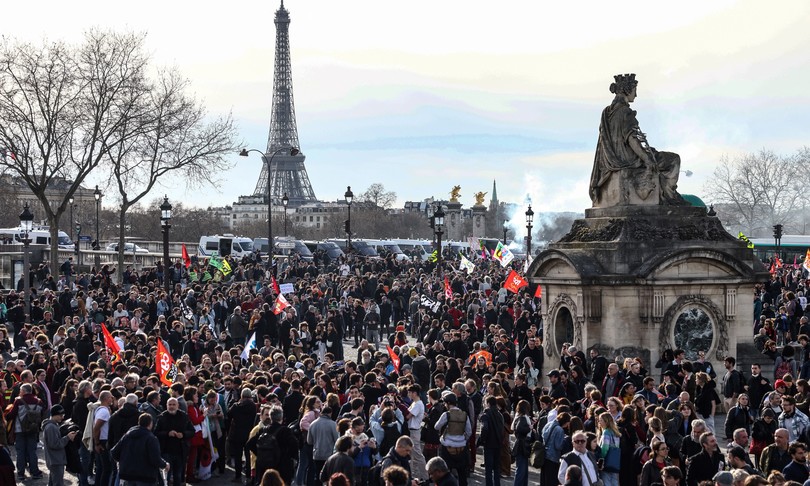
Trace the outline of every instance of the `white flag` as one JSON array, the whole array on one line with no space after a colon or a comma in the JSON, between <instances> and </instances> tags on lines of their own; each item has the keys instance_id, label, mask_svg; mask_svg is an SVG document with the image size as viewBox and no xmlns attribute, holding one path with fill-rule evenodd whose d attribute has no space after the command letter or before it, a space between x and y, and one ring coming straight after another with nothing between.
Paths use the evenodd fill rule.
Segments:
<instances>
[{"instance_id":1,"label":"white flag","mask_svg":"<svg viewBox=\"0 0 810 486\"><path fill-rule=\"evenodd\" d=\"M460 267L464 270L469 274L473 273L475 269L475 265L462 254L460 254L461 258Z\"/></svg>"},{"instance_id":2,"label":"white flag","mask_svg":"<svg viewBox=\"0 0 810 486\"><path fill-rule=\"evenodd\" d=\"M249 361L250 349L257 349L256 338L256 332L254 332L251 338L246 344L241 356L242 360Z\"/></svg>"},{"instance_id":3,"label":"white flag","mask_svg":"<svg viewBox=\"0 0 810 486\"><path fill-rule=\"evenodd\" d=\"M434 312L438 310L440 303L432 299L426 295L422 295L420 300L420 304L430 309Z\"/></svg>"}]
</instances>

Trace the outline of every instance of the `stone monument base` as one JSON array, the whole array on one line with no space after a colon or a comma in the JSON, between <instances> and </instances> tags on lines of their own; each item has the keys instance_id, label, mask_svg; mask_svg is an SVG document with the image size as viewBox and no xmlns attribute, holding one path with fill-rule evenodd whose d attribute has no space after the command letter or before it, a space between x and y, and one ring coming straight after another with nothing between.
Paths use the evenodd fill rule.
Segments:
<instances>
[{"instance_id":1,"label":"stone monument base","mask_svg":"<svg viewBox=\"0 0 810 486\"><path fill-rule=\"evenodd\" d=\"M544 324L544 347L547 356L556 357L564 341L582 348L598 347L608 355L642 356L649 371L665 349L683 348L692 359L703 349L719 370L726 356L735 354L738 340L750 338L752 327L751 300L752 282L767 278L767 271L746 245L726 232L717 218L708 216L705 208L687 206L632 205L587 209L584 219L576 220L568 234L536 257L527 274L531 281L543 287L542 315Z\"/></svg>"}]
</instances>

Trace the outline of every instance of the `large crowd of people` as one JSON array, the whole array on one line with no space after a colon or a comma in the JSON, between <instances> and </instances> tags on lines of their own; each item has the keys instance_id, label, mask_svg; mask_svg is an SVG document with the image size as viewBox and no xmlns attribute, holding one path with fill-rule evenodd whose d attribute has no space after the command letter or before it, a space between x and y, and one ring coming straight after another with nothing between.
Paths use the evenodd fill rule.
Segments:
<instances>
[{"instance_id":1,"label":"large crowd of people","mask_svg":"<svg viewBox=\"0 0 810 486\"><path fill-rule=\"evenodd\" d=\"M510 292L504 283L512 270L522 273L523 261L507 265L472 254L475 269L465 270L448 253L443 263L351 256L332 261L283 258L266 267L258 257L211 267L208 261L179 262L139 271L127 267L122 284L114 283L109 266L78 274L68 260L57 275L49 275L46 264L30 271L31 312L27 318L22 291L4 294L0 303L0 400L3 406L0 457L0 477L20 481L44 476L37 462L43 453L51 486L63 485L65 473L77 475L80 486L181 485L214 478L258 485L466 485L474 472L482 472L488 486L510 476L515 485L528 486L531 471L543 485L747 485L804 483L809 477L805 457L810 429L810 334L801 271L785 268L755 289L751 339L762 353L762 362L742 372L731 355L725 359L725 370L715 370L702 350L667 350L658 363L644 363L639 356L602 356L598 345L583 350L566 342L559 351L560 362L545 362L540 298L531 284ZM773 376L764 376L760 364L773 365ZM279 299L282 284L292 284L292 290ZM726 414L723 431L714 416Z\"/></svg>"}]
</instances>

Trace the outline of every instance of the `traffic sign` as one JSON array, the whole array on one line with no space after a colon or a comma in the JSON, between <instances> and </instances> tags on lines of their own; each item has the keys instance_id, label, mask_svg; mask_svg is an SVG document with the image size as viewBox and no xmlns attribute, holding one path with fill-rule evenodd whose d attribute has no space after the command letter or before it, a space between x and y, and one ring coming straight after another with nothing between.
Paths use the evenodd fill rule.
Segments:
<instances>
[{"instance_id":1,"label":"traffic sign","mask_svg":"<svg viewBox=\"0 0 810 486\"><path fill-rule=\"evenodd\" d=\"M295 247L295 242L281 241L276 243L276 246L280 249L294 249Z\"/></svg>"}]
</instances>

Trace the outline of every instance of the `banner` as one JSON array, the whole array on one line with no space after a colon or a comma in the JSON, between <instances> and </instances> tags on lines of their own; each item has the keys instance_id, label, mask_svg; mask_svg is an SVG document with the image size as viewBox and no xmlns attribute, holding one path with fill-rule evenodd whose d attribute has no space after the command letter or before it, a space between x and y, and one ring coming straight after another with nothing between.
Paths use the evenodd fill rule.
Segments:
<instances>
[{"instance_id":1,"label":"banner","mask_svg":"<svg viewBox=\"0 0 810 486\"><path fill-rule=\"evenodd\" d=\"M294 285L291 283L284 283L286 284L281 284L279 287L279 294L289 294L294 293Z\"/></svg>"},{"instance_id":2,"label":"banner","mask_svg":"<svg viewBox=\"0 0 810 486\"><path fill-rule=\"evenodd\" d=\"M121 359L120 352L121 354L121 350L118 345L118 344L111 335L103 322L101 325L103 333L105 340L105 344L110 354L115 358L111 360L111 364L115 364L119 360Z\"/></svg>"},{"instance_id":3,"label":"banner","mask_svg":"<svg viewBox=\"0 0 810 486\"><path fill-rule=\"evenodd\" d=\"M167 386L172 386L177 375L177 370L172 357L167 351L164 345L162 339L157 339L157 352L156 371L162 383Z\"/></svg>"},{"instance_id":4,"label":"banner","mask_svg":"<svg viewBox=\"0 0 810 486\"><path fill-rule=\"evenodd\" d=\"M513 270L512 270L507 277L504 287L509 291L516 293L523 287L528 285L528 282Z\"/></svg>"},{"instance_id":5,"label":"banner","mask_svg":"<svg viewBox=\"0 0 810 486\"><path fill-rule=\"evenodd\" d=\"M448 300L452 300L453 296L453 295L449 280L447 276L445 276L444 280L444 284L445 298Z\"/></svg>"},{"instance_id":6,"label":"banner","mask_svg":"<svg viewBox=\"0 0 810 486\"><path fill-rule=\"evenodd\" d=\"M290 306L289 302L286 299L283 294L279 294L277 298L273 307L273 313L276 315L280 314L283 310Z\"/></svg>"},{"instance_id":7,"label":"banner","mask_svg":"<svg viewBox=\"0 0 810 486\"><path fill-rule=\"evenodd\" d=\"M190 268L191 266L191 259L187 251L186 245L182 243L181 251L181 255L186 268Z\"/></svg>"},{"instance_id":8,"label":"banner","mask_svg":"<svg viewBox=\"0 0 810 486\"><path fill-rule=\"evenodd\" d=\"M420 305L428 308L433 312L437 312L440 306L439 302L432 299L426 295L421 295L420 300Z\"/></svg>"},{"instance_id":9,"label":"banner","mask_svg":"<svg viewBox=\"0 0 810 486\"><path fill-rule=\"evenodd\" d=\"M249 360L250 350L257 348L256 339L256 333L255 330L250 339L246 344L244 350L240 356L243 360L247 361Z\"/></svg>"}]
</instances>

